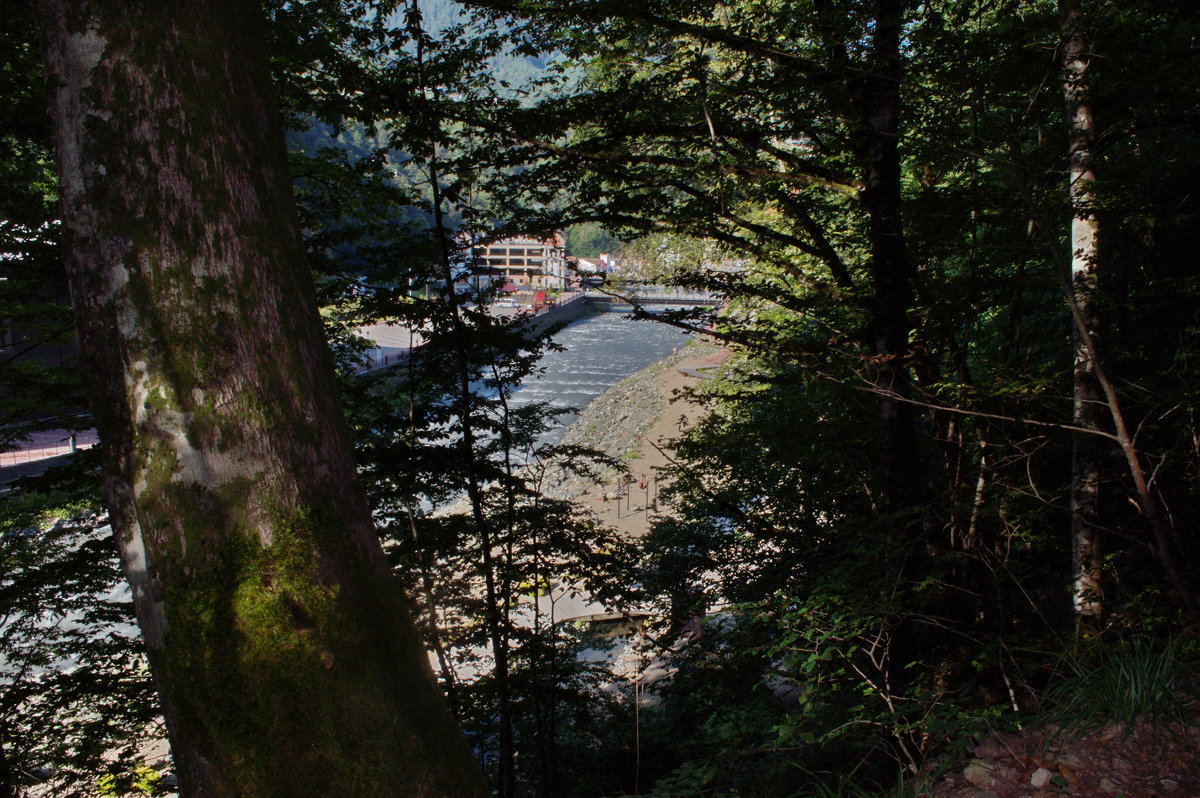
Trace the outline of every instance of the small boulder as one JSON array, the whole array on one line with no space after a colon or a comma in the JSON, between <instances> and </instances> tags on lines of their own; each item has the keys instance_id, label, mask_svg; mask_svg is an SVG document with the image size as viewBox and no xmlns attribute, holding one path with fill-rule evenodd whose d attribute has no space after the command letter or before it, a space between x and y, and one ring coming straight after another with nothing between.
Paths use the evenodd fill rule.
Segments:
<instances>
[{"instance_id":1,"label":"small boulder","mask_svg":"<svg viewBox=\"0 0 1200 798\"><path fill-rule=\"evenodd\" d=\"M993 774L993 766L985 761L979 760L973 760L963 771L964 778L975 787L983 787L987 786L991 783Z\"/></svg>"},{"instance_id":2,"label":"small boulder","mask_svg":"<svg viewBox=\"0 0 1200 798\"><path fill-rule=\"evenodd\" d=\"M982 759L994 759L1000 757L1004 751L999 741L993 736L991 736L981 742L974 750L975 756Z\"/></svg>"}]
</instances>

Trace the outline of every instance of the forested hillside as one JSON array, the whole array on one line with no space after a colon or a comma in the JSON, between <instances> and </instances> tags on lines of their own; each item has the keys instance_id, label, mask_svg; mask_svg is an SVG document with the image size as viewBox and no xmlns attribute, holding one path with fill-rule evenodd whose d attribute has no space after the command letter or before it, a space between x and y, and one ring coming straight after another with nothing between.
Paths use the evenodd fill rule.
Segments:
<instances>
[{"instance_id":1,"label":"forested hillside","mask_svg":"<svg viewBox=\"0 0 1200 798\"><path fill-rule=\"evenodd\" d=\"M102 444L4 494L0 551L0 797L50 794L650 796L860 796L1025 794L1146 796L1200 791L1195 715L1200 539L1200 259L1191 239L1200 223L1200 22L1189 0L1129 4L1097 0L806 0L794 3L575 0L269 1L261 16L230 0L122 10L91 0L48 0L1 20L0 121L0 317L11 320L0 365L4 445L40 429L99 428ZM655 315L722 348L694 389L646 536L631 540L549 486L610 480L630 463L578 444L548 445L543 434L561 410L508 401L554 340L454 289L480 242L566 230L575 255L617 250L636 317L640 279L715 294L722 304ZM402 325L428 341L397 369L362 373L362 324ZM1138 775L1083 773L1083 739L1108 763L1140 755ZM604 609L595 619L561 622L553 598L571 592ZM1009 772L971 759L999 739L1014 757ZM75 305L79 363L62 362L71 351L66 286Z\"/></svg>"}]
</instances>

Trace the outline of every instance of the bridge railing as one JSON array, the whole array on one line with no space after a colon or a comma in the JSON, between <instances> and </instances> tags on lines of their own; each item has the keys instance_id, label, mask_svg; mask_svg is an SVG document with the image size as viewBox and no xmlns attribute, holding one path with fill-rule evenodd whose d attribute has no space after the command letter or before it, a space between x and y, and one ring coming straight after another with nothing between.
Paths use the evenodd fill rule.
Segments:
<instances>
[{"instance_id":1,"label":"bridge railing","mask_svg":"<svg viewBox=\"0 0 1200 798\"><path fill-rule=\"evenodd\" d=\"M684 304L692 303L699 304L723 304L723 298L710 292L685 290L669 286L637 286L632 289L615 289L609 293L595 289L590 289L584 293L589 298L603 301L618 302L628 299L657 304L675 303Z\"/></svg>"},{"instance_id":2,"label":"bridge railing","mask_svg":"<svg viewBox=\"0 0 1200 798\"><path fill-rule=\"evenodd\" d=\"M97 430L91 429L72 431L60 429L32 433L27 440L20 442L11 450L0 452L0 468L33 462L75 452L80 449L90 448L98 442Z\"/></svg>"}]
</instances>

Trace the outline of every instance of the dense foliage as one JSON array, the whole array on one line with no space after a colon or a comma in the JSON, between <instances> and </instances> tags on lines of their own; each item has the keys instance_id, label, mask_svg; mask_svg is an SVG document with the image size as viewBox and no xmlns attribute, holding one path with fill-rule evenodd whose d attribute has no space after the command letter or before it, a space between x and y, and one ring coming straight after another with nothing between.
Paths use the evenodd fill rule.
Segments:
<instances>
[{"instance_id":1,"label":"dense foliage","mask_svg":"<svg viewBox=\"0 0 1200 798\"><path fill-rule=\"evenodd\" d=\"M1144 13L1102 3L966 3L656 4L651 10L604 3L523 4L481 0L490 11L517 14L528 41L569 53L584 70L582 83L514 119L515 160L534 164L501 194L532 224L588 219L633 236L666 229L675 235L629 249L653 274L722 293L730 300L714 329L739 355L708 394L712 415L680 444L672 508L646 543L645 587L662 601L668 645L691 618L710 617L713 634L683 651L684 669L666 687L658 713L680 773L717 794L781 794L834 763L870 782L893 778L896 763L915 773L950 733L980 718L1032 709L1056 670L1054 651L1131 632L1170 636L1195 623L1194 583L1184 574L1198 553L1189 520L1196 512L1193 361L1196 316L1167 299L1193 297L1197 259L1178 248L1199 209L1189 191L1196 169L1177 161L1195 135L1195 26L1181 4ZM1074 189L1079 95L1063 113L1067 44L1085 38L1088 169L1098 176L1084 206ZM1081 288L1071 220L1096 220L1099 250L1081 253L1096 275ZM1102 382L1078 410L1081 350ZM1094 565L1072 554L1076 527L1093 530ZM537 205L548 186L568 197L565 213ZM1095 504L1078 499L1085 479L1097 484Z\"/></svg>"}]
</instances>

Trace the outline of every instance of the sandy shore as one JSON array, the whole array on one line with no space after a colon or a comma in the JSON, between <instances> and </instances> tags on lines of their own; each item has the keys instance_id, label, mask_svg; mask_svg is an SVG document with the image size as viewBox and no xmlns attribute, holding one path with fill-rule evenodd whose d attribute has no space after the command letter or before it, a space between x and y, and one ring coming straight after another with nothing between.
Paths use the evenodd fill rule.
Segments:
<instances>
[{"instance_id":1,"label":"sandy shore","mask_svg":"<svg viewBox=\"0 0 1200 798\"><path fill-rule=\"evenodd\" d=\"M648 532L653 518L658 511L657 496L669 483L662 470L672 462L672 441L700 420L707 410L688 399L683 391L706 379L729 354L728 350L707 341L694 341L671 356L630 375L593 400L564 432L561 444L595 449L625 464L626 471L610 471L597 482L577 475L552 478L540 488L550 497L569 500L595 515L602 524L613 528L632 538L640 538ZM448 514L468 512L464 498L437 512Z\"/></svg>"},{"instance_id":2,"label":"sandy shore","mask_svg":"<svg viewBox=\"0 0 1200 798\"><path fill-rule=\"evenodd\" d=\"M564 437L564 442L592 445L625 462L629 470L627 474L611 474L601 485L583 486L574 495L575 501L595 514L600 522L634 538L645 535L657 510L656 497L668 482L661 471L670 464L673 452L671 442L699 420L706 411L682 395L683 388L694 387L728 352L708 342L696 342L669 358L654 364L627 378L588 405Z\"/></svg>"}]
</instances>

